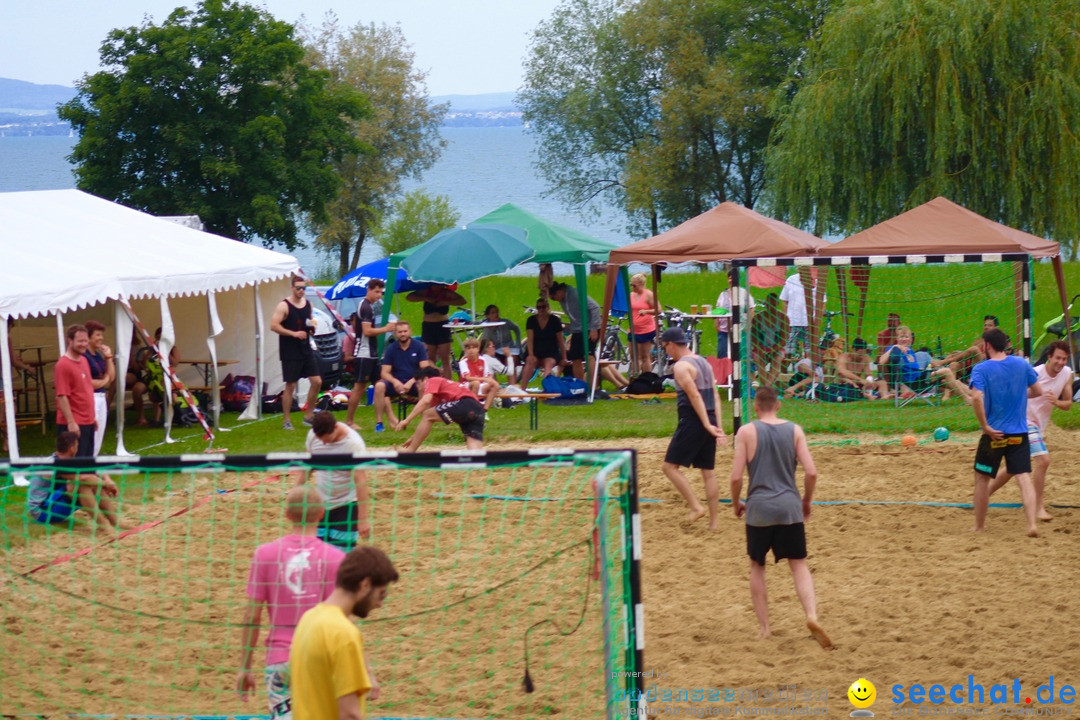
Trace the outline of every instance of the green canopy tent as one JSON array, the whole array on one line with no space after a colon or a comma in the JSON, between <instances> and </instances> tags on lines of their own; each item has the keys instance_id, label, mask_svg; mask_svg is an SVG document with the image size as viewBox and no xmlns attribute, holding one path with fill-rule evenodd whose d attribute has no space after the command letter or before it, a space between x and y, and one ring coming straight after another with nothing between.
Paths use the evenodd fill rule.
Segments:
<instances>
[{"instance_id":1,"label":"green canopy tent","mask_svg":"<svg viewBox=\"0 0 1080 720\"><path fill-rule=\"evenodd\" d=\"M594 238L583 232L546 220L512 203L508 203L473 221L469 225L495 223L526 229L528 233L527 241L536 254L526 262L538 264L560 262L573 264L575 273L575 281L580 302L579 313L587 324L587 274L585 262L606 262L611 251L616 249L615 245ZM391 296L401 262L421 245L390 257L388 276L387 298L384 304L383 322L388 321ZM628 281L623 284L628 288Z\"/></svg>"}]
</instances>

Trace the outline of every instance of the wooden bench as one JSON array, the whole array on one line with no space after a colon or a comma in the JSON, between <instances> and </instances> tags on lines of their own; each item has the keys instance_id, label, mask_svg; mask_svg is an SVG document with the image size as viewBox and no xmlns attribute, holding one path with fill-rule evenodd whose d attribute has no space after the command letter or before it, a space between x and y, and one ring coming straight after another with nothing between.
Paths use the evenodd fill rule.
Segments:
<instances>
[{"instance_id":1,"label":"wooden bench","mask_svg":"<svg viewBox=\"0 0 1080 720\"><path fill-rule=\"evenodd\" d=\"M644 401L658 401L661 399L670 399L678 397L676 392L664 392L663 393L645 394L614 393L610 393L608 397L619 399L636 399Z\"/></svg>"},{"instance_id":2,"label":"wooden bench","mask_svg":"<svg viewBox=\"0 0 1080 720\"><path fill-rule=\"evenodd\" d=\"M529 404L529 426L530 430L537 430L539 425L538 414L539 400L558 398L562 396L557 393L511 393L501 392L494 396L500 399L523 400Z\"/></svg>"},{"instance_id":3,"label":"wooden bench","mask_svg":"<svg viewBox=\"0 0 1080 720\"><path fill-rule=\"evenodd\" d=\"M16 429L40 425L42 429L42 434L46 435L46 424L44 420L38 417L24 418L18 418L17 416L15 423ZM6 421L0 416L0 429L6 429L7 425Z\"/></svg>"}]
</instances>

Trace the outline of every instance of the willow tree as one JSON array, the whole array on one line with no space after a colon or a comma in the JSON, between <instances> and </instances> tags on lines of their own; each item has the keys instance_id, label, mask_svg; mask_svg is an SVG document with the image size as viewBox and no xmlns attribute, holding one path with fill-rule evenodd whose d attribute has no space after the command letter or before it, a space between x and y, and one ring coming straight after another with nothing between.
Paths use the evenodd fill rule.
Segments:
<instances>
[{"instance_id":1,"label":"willow tree","mask_svg":"<svg viewBox=\"0 0 1080 720\"><path fill-rule=\"evenodd\" d=\"M371 114L352 121L352 133L367 151L349 153L333 165L341 184L337 197L327 206L327 215L314 221L317 246L337 255L340 273L344 275L357 266L362 248L385 213L401 195L403 181L408 178L416 179L437 160L446 144L438 131L449 105L431 103L426 90L426 73L417 70L413 64L414 56L399 26L360 23L346 30L341 29L334 15L329 15L317 31L304 27L309 62L315 67L329 71L334 83L361 93L370 100Z\"/></svg>"},{"instance_id":2,"label":"willow tree","mask_svg":"<svg viewBox=\"0 0 1080 720\"><path fill-rule=\"evenodd\" d=\"M1073 0L850 0L826 19L802 81L778 120L767 162L771 203L779 214L798 224L812 224L817 232L846 232L866 227L940 195L998 221L1064 242L1075 252L1080 220L1080 6Z\"/></svg>"}]
</instances>

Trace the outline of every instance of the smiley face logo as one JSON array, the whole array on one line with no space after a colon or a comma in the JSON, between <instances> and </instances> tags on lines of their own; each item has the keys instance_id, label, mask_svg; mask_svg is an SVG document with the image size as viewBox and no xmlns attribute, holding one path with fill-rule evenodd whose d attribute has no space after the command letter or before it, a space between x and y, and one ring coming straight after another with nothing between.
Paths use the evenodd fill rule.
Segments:
<instances>
[{"instance_id":1,"label":"smiley face logo","mask_svg":"<svg viewBox=\"0 0 1080 720\"><path fill-rule=\"evenodd\" d=\"M872 683L864 678L860 678L849 687L847 695L849 700L853 706L860 709L864 709L870 707L876 701L876 688Z\"/></svg>"}]
</instances>

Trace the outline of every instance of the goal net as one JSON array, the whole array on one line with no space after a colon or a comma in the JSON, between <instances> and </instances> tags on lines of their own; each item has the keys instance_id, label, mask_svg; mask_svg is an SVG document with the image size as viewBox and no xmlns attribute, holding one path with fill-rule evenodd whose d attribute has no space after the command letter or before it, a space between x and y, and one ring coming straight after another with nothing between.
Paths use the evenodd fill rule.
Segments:
<instances>
[{"instance_id":1,"label":"goal net","mask_svg":"<svg viewBox=\"0 0 1080 720\"><path fill-rule=\"evenodd\" d=\"M368 716L410 718L627 717L642 658L642 617L638 568L640 546L634 451L537 450L528 452L373 454L358 456L237 456L82 460L25 459L0 468L0 675L0 714L190 717L267 715L267 694L262 680L269 619L264 611L252 668L258 683L252 699L242 703L234 689L241 661L249 569L256 547L292 533L292 522L284 516L286 491L315 472L363 470L370 495L371 544L387 552L400 574L383 607L360 622L366 656L382 690L379 700L368 703ZM27 494L45 487L63 491L69 482L88 484L91 475L107 474L116 484L120 532L111 532L82 510L46 525L28 513ZM32 480L31 488L15 486L14 480ZM523 688L527 665L532 692Z\"/></svg>"},{"instance_id":2,"label":"goal net","mask_svg":"<svg viewBox=\"0 0 1080 720\"><path fill-rule=\"evenodd\" d=\"M938 426L954 431L979 429L964 395L972 366L986 357L980 350L984 327L996 326L1009 336L1013 353L1030 356L1030 258L1025 254L992 255L851 257L740 260L732 263L731 282L751 292L755 308L738 307L739 332L733 333L738 423L754 419L753 398L758 387L773 386L781 393L784 417L822 433L912 434L926 440Z\"/></svg>"}]
</instances>

